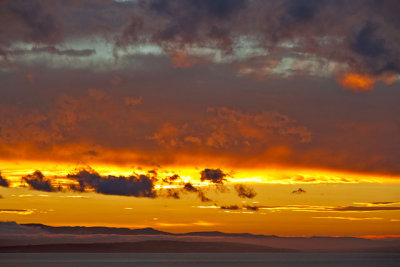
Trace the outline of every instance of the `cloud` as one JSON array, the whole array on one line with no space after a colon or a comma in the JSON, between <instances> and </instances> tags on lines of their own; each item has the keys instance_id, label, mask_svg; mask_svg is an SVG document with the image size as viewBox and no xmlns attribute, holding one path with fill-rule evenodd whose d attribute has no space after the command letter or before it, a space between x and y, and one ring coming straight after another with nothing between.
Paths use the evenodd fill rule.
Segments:
<instances>
[{"instance_id":1,"label":"cloud","mask_svg":"<svg viewBox=\"0 0 400 267\"><path fill-rule=\"evenodd\" d=\"M220 169L203 169L205 170L201 171L201 181L209 181L216 184L223 184L226 179L227 174L225 173Z\"/></svg>"},{"instance_id":2,"label":"cloud","mask_svg":"<svg viewBox=\"0 0 400 267\"><path fill-rule=\"evenodd\" d=\"M254 205L245 205L244 208L248 210L254 211L258 211L259 209L259 207Z\"/></svg>"},{"instance_id":3,"label":"cloud","mask_svg":"<svg viewBox=\"0 0 400 267\"><path fill-rule=\"evenodd\" d=\"M45 178L41 171L37 170L32 174L24 176L22 178L30 187L32 189L40 191L51 192L56 192L62 190L59 188L55 188L51 183L51 181Z\"/></svg>"},{"instance_id":4,"label":"cloud","mask_svg":"<svg viewBox=\"0 0 400 267\"><path fill-rule=\"evenodd\" d=\"M301 188L297 188L299 189L292 191L292 194L303 194L307 192L303 189Z\"/></svg>"},{"instance_id":5,"label":"cloud","mask_svg":"<svg viewBox=\"0 0 400 267\"><path fill-rule=\"evenodd\" d=\"M236 184L234 187L234 188L238 194L239 197L244 198L254 198L257 194L254 189L251 188L247 186L240 184Z\"/></svg>"},{"instance_id":6,"label":"cloud","mask_svg":"<svg viewBox=\"0 0 400 267\"><path fill-rule=\"evenodd\" d=\"M198 189L194 187L191 183L185 183L184 188L185 191L190 192L198 192Z\"/></svg>"},{"instance_id":7,"label":"cloud","mask_svg":"<svg viewBox=\"0 0 400 267\"><path fill-rule=\"evenodd\" d=\"M245 205L241 206L237 205L222 205L224 206L219 206L220 209L225 210L241 210L258 211L259 209L259 207L254 205Z\"/></svg>"},{"instance_id":8,"label":"cloud","mask_svg":"<svg viewBox=\"0 0 400 267\"><path fill-rule=\"evenodd\" d=\"M303 212L309 212L313 213L326 212L332 213L333 212L342 212L346 213L351 212L370 212L393 211L400 211L400 207L384 207L386 206L381 207L369 206L365 207L355 206L323 206L301 205L274 206L258 205L225 205L219 206L215 204L214 206L200 206L200 208L218 208L228 210L240 210L263 211L268 211L275 212L280 211Z\"/></svg>"},{"instance_id":9,"label":"cloud","mask_svg":"<svg viewBox=\"0 0 400 267\"><path fill-rule=\"evenodd\" d=\"M192 193L197 193L198 196L201 202L211 202L212 200L206 196L204 192L198 188L194 187L190 182L186 183L185 182L183 189L184 191Z\"/></svg>"},{"instance_id":10,"label":"cloud","mask_svg":"<svg viewBox=\"0 0 400 267\"><path fill-rule=\"evenodd\" d=\"M228 54L234 53L235 47L241 40L236 37L242 35L251 36L259 40L259 48L269 51L272 58L279 57L283 54L299 55L306 54L338 63L354 71L373 75L385 72L399 73L399 47L396 43L396 27L400 24L393 10L398 10L399 6L395 1L354 1L344 4L333 1L300 1L288 0L276 2L269 1L176 1L172 3L156 0L148 2L142 6L142 15L134 15L132 22L125 30L121 38L126 43L139 43L144 42L140 35L147 35L145 41L158 44L169 54L176 54L180 52L188 53L187 47L192 47L213 49L217 48ZM341 23L337 23L336 14L340 14Z\"/></svg>"},{"instance_id":11,"label":"cloud","mask_svg":"<svg viewBox=\"0 0 400 267\"><path fill-rule=\"evenodd\" d=\"M354 204L366 206L389 206L393 205L400 204L400 202L388 201L378 201L376 202L354 202Z\"/></svg>"},{"instance_id":12,"label":"cloud","mask_svg":"<svg viewBox=\"0 0 400 267\"><path fill-rule=\"evenodd\" d=\"M107 176L103 176L91 169L82 169L74 174L68 174L67 178L76 180L79 184L79 186L71 186L71 190L80 192L84 192L88 189L91 189L98 193L108 195L118 195L125 196L144 197L152 198L156 197L156 193L154 189L154 183L156 182L156 178L149 175L133 175L125 177L126 176L115 176L111 175Z\"/></svg>"},{"instance_id":13,"label":"cloud","mask_svg":"<svg viewBox=\"0 0 400 267\"><path fill-rule=\"evenodd\" d=\"M313 217L311 218L322 219L336 219L345 220L354 221L371 220L383 220L383 218L377 217L348 217L332 216L328 216L326 217Z\"/></svg>"},{"instance_id":14,"label":"cloud","mask_svg":"<svg viewBox=\"0 0 400 267\"><path fill-rule=\"evenodd\" d=\"M200 191L198 191L198 196L202 203L203 202L212 202L212 200L206 196L205 196L204 192Z\"/></svg>"},{"instance_id":15,"label":"cloud","mask_svg":"<svg viewBox=\"0 0 400 267\"><path fill-rule=\"evenodd\" d=\"M126 98L125 96L125 104L129 106L134 106L142 104L143 98L141 97L136 97L138 98L132 97L127 96Z\"/></svg>"},{"instance_id":16,"label":"cloud","mask_svg":"<svg viewBox=\"0 0 400 267\"><path fill-rule=\"evenodd\" d=\"M179 175L175 174L173 175L172 175L162 179L163 182L165 183L172 184L181 179L181 177Z\"/></svg>"},{"instance_id":17,"label":"cloud","mask_svg":"<svg viewBox=\"0 0 400 267\"><path fill-rule=\"evenodd\" d=\"M220 209L229 210L238 210L242 208L237 205L230 205L228 206L220 206Z\"/></svg>"},{"instance_id":18,"label":"cloud","mask_svg":"<svg viewBox=\"0 0 400 267\"><path fill-rule=\"evenodd\" d=\"M1 171L0 174L0 186L5 187L9 187L9 185L10 185L8 180L2 176Z\"/></svg>"},{"instance_id":19,"label":"cloud","mask_svg":"<svg viewBox=\"0 0 400 267\"><path fill-rule=\"evenodd\" d=\"M335 207L327 210L336 211L348 211L353 212L359 211L363 212L380 211L395 211L400 210L400 207L365 207L349 206L346 206L342 207Z\"/></svg>"},{"instance_id":20,"label":"cloud","mask_svg":"<svg viewBox=\"0 0 400 267\"><path fill-rule=\"evenodd\" d=\"M94 2L90 0L73 0L67 5L60 1L34 1L11 0L2 2L2 23L8 23L0 42L4 46L19 42L46 44L57 44L74 39L87 40L94 36L104 38L107 45L116 46L109 50L116 55L132 47L144 47L148 45L160 47L163 53L169 55L177 67L188 67L201 62L224 62L243 63L261 70L266 66L258 66L257 62L283 61L289 58L301 60L304 56L325 62L320 69L327 69L335 74L340 73L344 70L362 74L379 75L384 73L399 74L400 62L397 27L400 23L396 13L400 6L396 0L378 1L369 0L365 1L356 0L344 3L336 1L305 1L285 0L279 1L223 0L181 0L171 1L161 0L139 1L108 1ZM299 68L299 73L310 67L308 63ZM336 22L339 13L340 23ZM254 48L249 53L248 47ZM331 68L332 64L339 67ZM6 47L0 48L4 52Z\"/></svg>"},{"instance_id":21,"label":"cloud","mask_svg":"<svg viewBox=\"0 0 400 267\"><path fill-rule=\"evenodd\" d=\"M253 112L245 112L239 109L233 109L226 107L215 107L213 108L207 108L204 119L193 122L186 122L183 124L179 124L167 122L163 123L155 133L147 137L148 140L154 140L160 145L167 148L180 148L190 146L198 147L206 145L209 149L220 150L240 149L244 150L251 146L262 146L269 145L273 139L276 145L280 144L295 143L309 143L312 139L312 133L304 126L299 124L293 119L286 115L273 111L266 111L257 113Z\"/></svg>"},{"instance_id":22,"label":"cloud","mask_svg":"<svg viewBox=\"0 0 400 267\"><path fill-rule=\"evenodd\" d=\"M54 15L45 10L45 8L40 1L33 0L33 1L14 0L10 1L6 1L6 7L11 14L16 16L18 19L25 27L21 32L23 33L22 37L24 41L31 41L41 43L51 43L59 41L61 38L59 26L56 20ZM15 21L11 20L11 25Z\"/></svg>"},{"instance_id":23,"label":"cloud","mask_svg":"<svg viewBox=\"0 0 400 267\"><path fill-rule=\"evenodd\" d=\"M34 211L30 209L0 209L0 214L2 213L7 214L11 214L24 215L28 215L34 213Z\"/></svg>"},{"instance_id":24,"label":"cloud","mask_svg":"<svg viewBox=\"0 0 400 267\"><path fill-rule=\"evenodd\" d=\"M345 73L339 80L339 82L342 86L355 92L360 92L369 91L373 89L373 86L376 82L381 81L387 84L391 84L395 81L396 77L392 75L390 76L391 75L370 76L361 74L353 73Z\"/></svg>"},{"instance_id":25,"label":"cloud","mask_svg":"<svg viewBox=\"0 0 400 267\"><path fill-rule=\"evenodd\" d=\"M22 56L32 54L46 53L56 55L64 56L79 57L83 57L90 56L96 53L96 50L92 49L62 49L52 46L45 46L41 47L34 47L30 49L25 49L4 51L9 55L18 56Z\"/></svg>"},{"instance_id":26,"label":"cloud","mask_svg":"<svg viewBox=\"0 0 400 267\"><path fill-rule=\"evenodd\" d=\"M167 197L176 199L180 199L179 190L173 189L167 189Z\"/></svg>"}]
</instances>

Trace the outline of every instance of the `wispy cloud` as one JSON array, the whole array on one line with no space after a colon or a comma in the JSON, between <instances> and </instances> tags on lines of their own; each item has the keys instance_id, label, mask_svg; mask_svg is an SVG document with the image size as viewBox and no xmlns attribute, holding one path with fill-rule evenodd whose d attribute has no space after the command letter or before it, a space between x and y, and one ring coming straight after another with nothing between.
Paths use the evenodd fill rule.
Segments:
<instances>
[{"instance_id":1,"label":"wispy cloud","mask_svg":"<svg viewBox=\"0 0 400 267\"><path fill-rule=\"evenodd\" d=\"M331 216L324 216L326 217L320 216L322 217L313 217L311 218L318 219L333 219L346 220L355 221L372 220L382 220L385 218L375 217L349 217Z\"/></svg>"},{"instance_id":2,"label":"wispy cloud","mask_svg":"<svg viewBox=\"0 0 400 267\"><path fill-rule=\"evenodd\" d=\"M28 209L0 209L0 213L9 214L26 215L28 215L34 213L34 210Z\"/></svg>"}]
</instances>

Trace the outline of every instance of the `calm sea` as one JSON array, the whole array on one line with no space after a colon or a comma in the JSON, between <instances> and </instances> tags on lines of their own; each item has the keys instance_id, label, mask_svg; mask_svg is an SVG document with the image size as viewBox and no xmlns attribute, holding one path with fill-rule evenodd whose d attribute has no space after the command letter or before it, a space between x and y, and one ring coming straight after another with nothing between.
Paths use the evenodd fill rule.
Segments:
<instances>
[{"instance_id":1,"label":"calm sea","mask_svg":"<svg viewBox=\"0 0 400 267\"><path fill-rule=\"evenodd\" d=\"M339 266L361 266L365 267L374 266L400 266L400 254L372 253L351 253L345 254L323 253L271 253L265 254L257 253L253 254L209 253L108 253L5 253L0 255L0 266L4 267L13 266L39 266L43 267L48 266L253 266Z\"/></svg>"}]
</instances>

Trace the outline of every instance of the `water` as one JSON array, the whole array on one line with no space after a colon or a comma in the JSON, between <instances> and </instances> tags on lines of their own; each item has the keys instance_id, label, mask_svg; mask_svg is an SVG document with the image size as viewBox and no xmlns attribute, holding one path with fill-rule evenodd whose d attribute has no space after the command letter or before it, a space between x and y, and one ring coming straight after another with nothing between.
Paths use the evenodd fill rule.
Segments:
<instances>
[{"instance_id":1,"label":"water","mask_svg":"<svg viewBox=\"0 0 400 267\"><path fill-rule=\"evenodd\" d=\"M119 253L4 253L0 255L0 266L4 267L19 266L38 266L42 267L49 266L154 266L256 266L328 266L361 266L365 267L374 266L400 266L400 254L382 253L349 253L345 254L325 253L249 253L242 254L224 253Z\"/></svg>"}]
</instances>

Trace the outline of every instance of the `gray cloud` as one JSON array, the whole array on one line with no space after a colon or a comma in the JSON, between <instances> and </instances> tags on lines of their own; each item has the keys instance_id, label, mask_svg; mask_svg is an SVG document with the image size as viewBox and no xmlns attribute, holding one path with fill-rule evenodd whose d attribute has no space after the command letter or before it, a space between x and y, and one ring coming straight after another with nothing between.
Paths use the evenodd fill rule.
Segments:
<instances>
[{"instance_id":1,"label":"gray cloud","mask_svg":"<svg viewBox=\"0 0 400 267\"><path fill-rule=\"evenodd\" d=\"M395 16L393 10L400 10L398 2L394 1L354 1L343 3L339 1L328 0L322 1L297 1L293 0L277 1L166 1L154 0L145 2L142 6L143 11L147 16L136 16L121 38L125 39L135 35L134 42L142 42L137 36L143 34L147 34L147 41L157 43L164 47L167 53L173 53L173 49L180 49L189 43L201 47L209 47L216 46L229 54L237 43L237 36L243 35L254 36L260 40L264 49L273 51L276 56L286 50L293 55L297 53L308 53L321 58L325 58L349 65L355 71L364 72L377 75L383 73L399 73L399 51L396 29L400 22ZM280 46L282 42L292 42L292 46L284 48ZM326 42L323 38L329 38L334 42ZM336 22L339 13L340 23ZM337 50L338 45L341 49Z\"/></svg>"},{"instance_id":2,"label":"gray cloud","mask_svg":"<svg viewBox=\"0 0 400 267\"><path fill-rule=\"evenodd\" d=\"M180 197L179 190L173 189L167 189L167 197L176 199L180 199Z\"/></svg>"},{"instance_id":3,"label":"gray cloud","mask_svg":"<svg viewBox=\"0 0 400 267\"><path fill-rule=\"evenodd\" d=\"M154 190L154 183L156 180L156 178L149 175L134 175L126 177L124 176L102 176L98 173L93 170L89 169L83 169L74 174L68 174L67 177L76 180L79 184L79 186L71 186L72 190L83 192L88 189L92 189L96 192L101 194L112 195L143 197L153 198L156 197L156 193Z\"/></svg>"},{"instance_id":4,"label":"gray cloud","mask_svg":"<svg viewBox=\"0 0 400 267\"><path fill-rule=\"evenodd\" d=\"M202 203L203 202L212 202L212 199L208 198L203 191L198 191L198 196Z\"/></svg>"},{"instance_id":5,"label":"gray cloud","mask_svg":"<svg viewBox=\"0 0 400 267\"><path fill-rule=\"evenodd\" d=\"M241 207L237 205L230 205L226 206L220 206L220 209L229 210L237 210L241 209Z\"/></svg>"},{"instance_id":6,"label":"gray cloud","mask_svg":"<svg viewBox=\"0 0 400 267\"><path fill-rule=\"evenodd\" d=\"M237 192L239 197L244 198L254 198L257 194L254 189L251 188L245 185L239 184L238 184L234 186L235 191Z\"/></svg>"},{"instance_id":7,"label":"gray cloud","mask_svg":"<svg viewBox=\"0 0 400 267\"><path fill-rule=\"evenodd\" d=\"M49 192L53 192L60 191L60 188L56 188L52 185L50 180L46 179L42 173L42 172L37 170L32 174L24 176L22 178L30 187L30 188L35 190Z\"/></svg>"},{"instance_id":8,"label":"gray cloud","mask_svg":"<svg viewBox=\"0 0 400 267\"><path fill-rule=\"evenodd\" d=\"M303 194L307 192L303 189L301 188L297 188L299 189L292 191L292 194Z\"/></svg>"},{"instance_id":9,"label":"gray cloud","mask_svg":"<svg viewBox=\"0 0 400 267\"><path fill-rule=\"evenodd\" d=\"M0 186L5 187L9 187L9 181L5 178L2 176L1 171L0 173Z\"/></svg>"},{"instance_id":10,"label":"gray cloud","mask_svg":"<svg viewBox=\"0 0 400 267\"><path fill-rule=\"evenodd\" d=\"M211 202L212 200L206 196L204 192L198 188L194 187L190 182L186 183L185 182L183 189L184 191L192 193L197 193L198 197L199 198L201 202Z\"/></svg>"},{"instance_id":11,"label":"gray cloud","mask_svg":"<svg viewBox=\"0 0 400 267\"><path fill-rule=\"evenodd\" d=\"M201 181L209 181L216 184L223 184L226 179L227 174L225 173L220 169L203 169L205 170L201 171Z\"/></svg>"},{"instance_id":12,"label":"gray cloud","mask_svg":"<svg viewBox=\"0 0 400 267\"><path fill-rule=\"evenodd\" d=\"M9 11L19 19L26 27L26 31L23 37L25 41L32 41L42 43L50 43L55 42L60 40L60 35L59 26L54 16L45 10L45 8L40 1L32 0L33 1L13 0L11 1L6 1L6 5Z\"/></svg>"},{"instance_id":13,"label":"gray cloud","mask_svg":"<svg viewBox=\"0 0 400 267\"><path fill-rule=\"evenodd\" d=\"M186 183L184 186L184 190L188 192L198 192L198 189L194 187L191 183Z\"/></svg>"},{"instance_id":14,"label":"gray cloud","mask_svg":"<svg viewBox=\"0 0 400 267\"><path fill-rule=\"evenodd\" d=\"M312 56L338 62L349 66L354 71L375 75L399 73L400 52L398 27L400 23L397 15L400 8L398 1L394 0L379 1L371 0L338 1L332 0L315 1L295 0L271 1L243 0L178 0L172 1L160 0L119 2L115 1L74 0L67 3L63 1L44 1L38 0L28 1L15 0L1 2L3 23L7 22L7 28L2 29L0 40L2 55L6 54L7 48L13 42L23 42L45 44L60 44L66 40L97 35L104 36L112 45L115 41L118 47L150 43L160 45L167 54L171 55L189 46L210 49L217 48L229 56L235 48L242 45L239 36L247 36L259 41L259 47L269 52L269 56L260 56L261 60L275 59L288 55L299 58L306 53ZM65 54L86 55L91 51L64 51Z\"/></svg>"}]
</instances>

